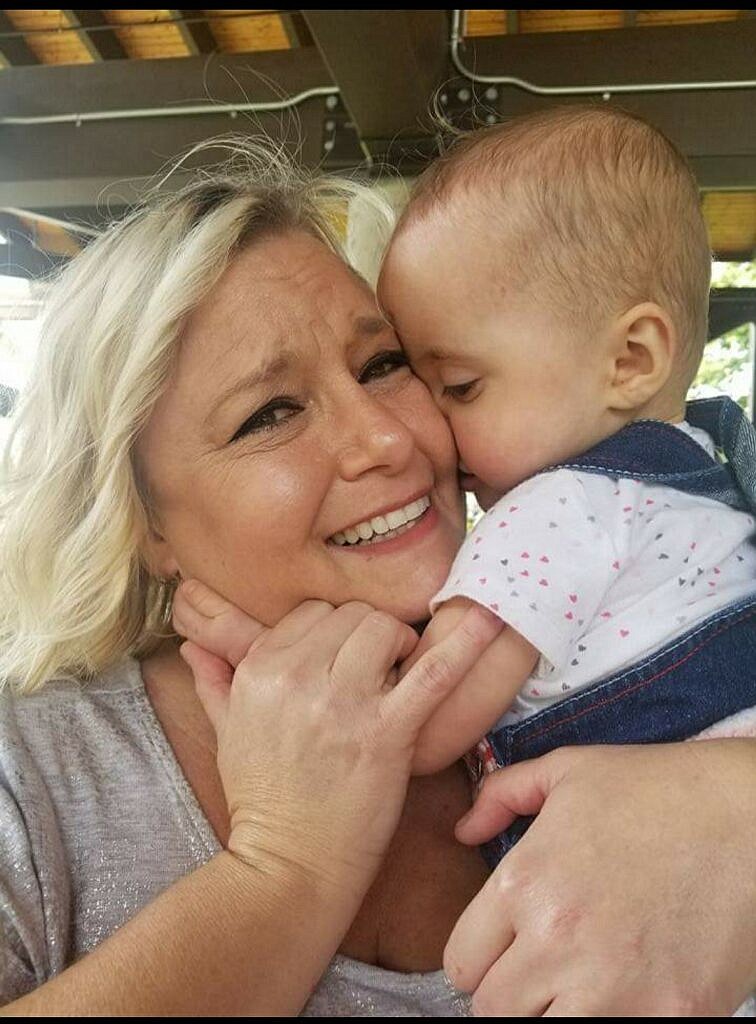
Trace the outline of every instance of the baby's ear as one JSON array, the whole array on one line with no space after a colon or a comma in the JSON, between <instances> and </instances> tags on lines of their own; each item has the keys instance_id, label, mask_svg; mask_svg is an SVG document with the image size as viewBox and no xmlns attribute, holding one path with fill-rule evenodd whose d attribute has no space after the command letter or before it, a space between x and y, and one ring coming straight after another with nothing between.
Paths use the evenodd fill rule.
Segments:
<instances>
[{"instance_id":1,"label":"baby's ear","mask_svg":"<svg viewBox=\"0 0 756 1024\"><path fill-rule=\"evenodd\" d=\"M670 316L662 307L654 303L643 303L637 305L617 319L611 329L612 376L610 383L610 408L628 412L640 409L658 396L672 375L678 348L677 332Z\"/></svg>"}]
</instances>

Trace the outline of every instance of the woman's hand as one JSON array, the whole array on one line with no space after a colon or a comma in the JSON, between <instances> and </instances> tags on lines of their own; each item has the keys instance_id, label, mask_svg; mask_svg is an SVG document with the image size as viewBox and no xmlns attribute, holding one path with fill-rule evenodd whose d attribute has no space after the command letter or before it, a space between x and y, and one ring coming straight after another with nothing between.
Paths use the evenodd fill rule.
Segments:
<instances>
[{"instance_id":1,"label":"woman's hand","mask_svg":"<svg viewBox=\"0 0 756 1024\"><path fill-rule=\"evenodd\" d=\"M457 838L477 845L507 827L518 814L539 814L529 831L501 863L457 923L447 945L443 964L455 986L472 994L475 1014L497 1016L730 1015L756 986L756 741L723 740L642 747L567 748L489 775L472 810L457 825Z\"/></svg>"},{"instance_id":2,"label":"woman's hand","mask_svg":"<svg viewBox=\"0 0 756 1024\"><path fill-rule=\"evenodd\" d=\"M285 861L342 889L351 885L360 898L378 867L396 827L404 800L416 737L423 724L501 628L497 619L476 608L447 639L423 657L397 685L395 665L412 651L418 638L408 626L357 601L335 608L321 601L306 601L271 629L265 629L196 581L181 585L174 604L174 624L180 633L191 638L180 650L194 673L197 693L217 735L219 770L231 818L230 852L255 865Z\"/></svg>"}]
</instances>

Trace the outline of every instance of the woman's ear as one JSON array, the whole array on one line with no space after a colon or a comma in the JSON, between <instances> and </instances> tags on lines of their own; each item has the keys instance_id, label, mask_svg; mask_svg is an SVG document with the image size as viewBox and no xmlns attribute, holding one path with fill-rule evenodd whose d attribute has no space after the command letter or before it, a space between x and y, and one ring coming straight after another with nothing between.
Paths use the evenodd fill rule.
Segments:
<instances>
[{"instance_id":1,"label":"woman's ear","mask_svg":"<svg viewBox=\"0 0 756 1024\"><path fill-rule=\"evenodd\" d=\"M152 524L148 527L147 534L142 545L142 557L150 573L159 579L167 580L181 575L177 560L174 555L170 543L162 535L156 525Z\"/></svg>"},{"instance_id":2,"label":"woman's ear","mask_svg":"<svg viewBox=\"0 0 756 1024\"><path fill-rule=\"evenodd\" d=\"M669 314L660 306L654 303L643 303L635 306L616 320L611 332L611 347L612 361L609 402L609 408L622 411L635 411L651 402L662 390L672 375L679 341L675 327Z\"/></svg>"}]
</instances>

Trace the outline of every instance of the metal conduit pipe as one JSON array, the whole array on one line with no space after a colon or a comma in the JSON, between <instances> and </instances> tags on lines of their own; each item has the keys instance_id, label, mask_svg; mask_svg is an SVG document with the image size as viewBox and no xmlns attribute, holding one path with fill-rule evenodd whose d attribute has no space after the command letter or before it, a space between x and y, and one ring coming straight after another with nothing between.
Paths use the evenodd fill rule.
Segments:
<instances>
[{"instance_id":1,"label":"metal conduit pipe","mask_svg":"<svg viewBox=\"0 0 756 1024\"><path fill-rule=\"evenodd\" d=\"M756 80L719 81L629 84L611 84L592 86L541 86L514 76L498 75L481 75L463 64L459 51L463 39L460 31L462 10L453 10L450 40L451 59L458 72L467 79L475 83L490 85L509 85L533 94L546 96L601 95L606 101L615 93L670 92L697 90L712 90L750 88L756 87Z\"/></svg>"},{"instance_id":2,"label":"metal conduit pipe","mask_svg":"<svg viewBox=\"0 0 756 1024\"><path fill-rule=\"evenodd\" d=\"M158 117L171 117L213 114L225 114L232 117L245 112L269 112L289 109L313 97L325 97L339 95L337 86L322 86L312 88L285 99L265 102L230 104L218 104L214 103L135 109L128 109L67 114L30 116L8 116L0 117L0 125L21 126L72 123L79 125L85 122Z\"/></svg>"}]
</instances>

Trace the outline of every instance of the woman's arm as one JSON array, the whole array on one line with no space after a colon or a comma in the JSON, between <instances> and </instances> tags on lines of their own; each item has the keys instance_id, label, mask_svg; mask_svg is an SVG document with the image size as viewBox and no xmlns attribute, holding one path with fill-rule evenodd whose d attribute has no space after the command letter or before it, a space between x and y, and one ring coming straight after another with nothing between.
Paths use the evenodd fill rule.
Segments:
<instances>
[{"instance_id":1,"label":"woman's arm","mask_svg":"<svg viewBox=\"0 0 756 1024\"><path fill-rule=\"evenodd\" d=\"M567 748L489 775L473 810L458 824L457 837L473 845L506 828L517 814L539 814L532 827L501 863L458 922L446 948L445 968L454 984L473 995L474 1011L481 1015L730 1015L756 987L756 740L734 739L636 747Z\"/></svg>"},{"instance_id":2,"label":"woman's arm","mask_svg":"<svg viewBox=\"0 0 756 1024\"><path fill-rule=\"evenodd\" d=\"M189 644L183 650L194 672L197 691L217 735L219 770L232 824L227 849L171 887L84 958L30 994L4 1007L5 1015L293 1015L300 1011L349 927L381 863L402 811L417 731L497 632L500 626L486 613L469 616L438 651L430 653L397 685L394 666L417 643L413 631L390 617L357 602L334 609L323 602L306 602L273 629L261 631L234 673L227 662Z\"/></svg>"},{"instance_id":3,"label":"woman's arm","mask_svg":"<svg viewBox=\"0 0 756 1024\"><path fill-rule=\"evenodd\" d=\"M5 1006L0 1013L7 1016L174 1016L297 1015L342 939L362 900L359 886L338 885L276 860L248 865L225 850L177 882L89 954L33 992Z\"/></svg>"},{"instance_id":4,"label":"woman's arm","mask_svg":"<svg viewBox=\"0 0 756 1024\"><path fill-rule=\"evenodd\" d=\"M566 748L489 776L470 816L458 825L458 838L474 845L508 826L516 815L541 813L524 837L501 863L456 926L447 946L445 969L461 989L474 993L474 1007L479 1015L560 1015L731 1013L756 985L756 740L711 740L658 746ZM181 630L231 660L238 656L239 637L253 638L260 626L210 590L194 584L176 595Z\"/></svg>"}]
</instances>

